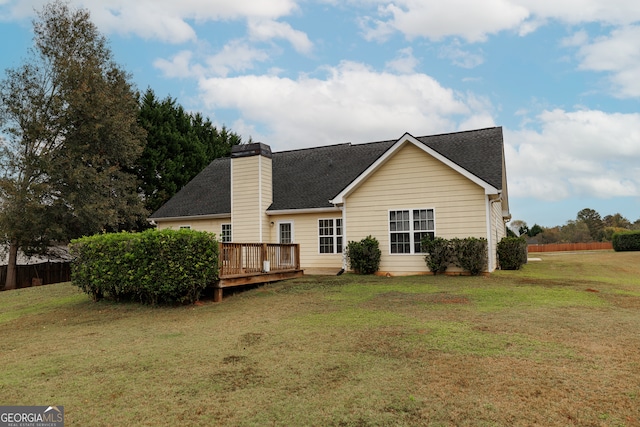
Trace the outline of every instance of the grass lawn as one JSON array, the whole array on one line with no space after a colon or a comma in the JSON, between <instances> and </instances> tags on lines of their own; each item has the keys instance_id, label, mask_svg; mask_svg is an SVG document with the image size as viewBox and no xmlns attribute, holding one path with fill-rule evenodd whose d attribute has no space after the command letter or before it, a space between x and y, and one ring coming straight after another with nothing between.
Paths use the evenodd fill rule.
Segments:
<instances>
[{"instance_id":1,"label":"grass lawn","mask_svg":"<svg viewBox=\"0 0 640 427\"><path fill-rule=\"evenodd\" d=\"M268 285L226 297L222 303L205 302L187 307L153 307L92 301L68 283L0 293L0 405L64 405L67 426L569 426L640 426L640 253L597 252L533 254L542 260L528 263L521 271L497 271L489 277L460 277L424 276L391 278L348 275L333 277L307 277Z\"/></svg>"}]
</instances>

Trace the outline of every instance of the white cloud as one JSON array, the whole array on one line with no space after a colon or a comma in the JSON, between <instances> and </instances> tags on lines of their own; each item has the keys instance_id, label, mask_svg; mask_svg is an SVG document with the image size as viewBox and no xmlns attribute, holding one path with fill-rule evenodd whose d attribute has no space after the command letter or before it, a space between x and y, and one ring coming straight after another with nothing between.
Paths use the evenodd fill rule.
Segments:
<instances>
[{"instance_id":1,"label":"white cloud","mask_svg":"<svg viewBox=\"0 0 640 427\"><path fill-rule=\"evenodd\" d=\"M630 26L613 30L609 36L600 38L582 47L577 55L581 58L580 68L584 70L600 71L611 73L610 78L615 95L622 97L640 97L640 51L640 26Z\"/></svg>"},{"instance_id":2,"label":"white cloud","mask_svg":"<svg viewBox=\"0 0 640 427\"><path fill-rule=\"evenodd\" d=\"M410 47L399 50L397 57L390 61L385 64L385 68L392 71L402 74L410 74L414 73L415 69L419 64L418 60L413 54L413 49Z\"/></svg>"},{"instance_id":3,"label":"white cloud","mask_svg":"<svg viewBox=\"0 0 640 427\"><path fill-rule=\"evenodd\" d=\"M332 144L348 140L362 142L399 137L405 132L420 135L449 131L456 128L456 118L471 125L478 123L492 125L493 121L483 108L484 104L466 95L462 95L442 86L432 78L424 74L399 75L388 73L378 73L361 64L343 61L339 66L326 69L326 79L302 76L295 80L276 76L249 76L203 79L200 84L203 102L212 110L223 108L238 109L245 121L259 124L266 129L263 139L275 149Z\"/></svg>"},{"instance_id":4,"label":"white cloud","mask_svg":"<svg viewBox=\"0 0 640 427\"><path fill-rule=\"evenodd\" d=\"M607 113L595 110L574 111L552 110L541 113L534 124L540 127L540 131L528 129L505 132L507 164L510 196L519 197L531 197L541 200L560 200L572 196L607 198L622 196L640 196L640 175L638 165L640 161L640 114Z\"/></svg>"},{"instance_id":5,"label":"white cloud","mask_svg":"<svg viewBox=\"0 0 640 427\"><path fill-rule=\"evenodd\" d=\"M484 57L481 51L479 53L475 53L462 49L462 44L457 40L455 40L451 43L440 48L440 57L449 59L454 65L468 69L474 68L480 65L484 62Z\"/></svg>"},{"instance_id":6,"label":"white cloud","mask_svg":"<svg viewBox=\"0 0 640 427\"><path fill-rule=\"evenodd\" d=\"M254 48L242 41L236 40L229 43L218 53L206 59L208 75L225 76L231 71L240 72L248 70L253 68L255 62L263 62L269 59L268 54L264 51Z\"/></svg>"},{"instance_id":7,"label":"white cloud","mask_svg":"<svg viewBox=\"0 0 640 427\"><path fill-rule=\"evenodd\" d=\"M273 20L289 15L297 9L297 0L233 0L179 0L70 0L70 5L88 9L91 13L92 19L101 30L108 33L133 34L148 39L155 39L170 43L180 43L197 39L193 23L239 19L260 19ZM40 10L47 0L15 0L9 1L5 9L4 15L20 19L26 17L32 16L34 10Z\"/></svg>"},{"instance_id":8,"label":"white cloud","mask_svg":"<svg viewBox=\"0 0 640 427\"><path fill-rule=\"evenodd\" d=\"M300 53L307 54L311 53L313 47L313 43L308 38L306 34L300 31L294 29L288 24L271 20L249 20L249 34L252 39L263 41L279 38L289 41L296 51Z\"/></svg>"},{"instance_id":9,"label":"white cloud","mask_svg":"<svg viewBox=\"0 0 640 427\"><path fill-rule=\"evenodd\" d=\"M195 58L193 52L187 50L182 51L175 55L169 60L160 58L154 61L154 66L162 71L165 77L172 78L197 78L197 79L215 76L225 77L232 72L243 72L254 68L256 62L263 62L269 60L269 55L264 51L253 47L242 40L232 40L219 51L218 53L200 58L204 65L197 62L198 58Z\"/></svg>"},{"instance_id":10,"label":"white cloud","mask_svg":"<svg viewBox=\"0 0 640 427\"><path fill-rule=\"evenodd\" d=\"M178 53L169 60L163 59L161 58L154 61L154 67L161 70L166 77L173 78L181 78L192 77L198 74L192 68L191 61L194 54L190 51L185 50Z\"/></svg>"},{"instance_id":11,"label":"white cloud","mask_svg":"<svg viewBox=\"0 0 640 427\"><path fill-rule=\"evenodd\" d=\"M452 0L445 2L438 0L397 0L392 2L388 0L366 2L379 4L377 16L369 16L361 20L367 39L385 40L394 32L400 32L410 39L422 37L434 40L440 40L446 37L460 37L469 42L483 42L490 35L506 30L515 31L523 37L552 21L558 21L572 25L594 22L617 26L631 24L640 20L640 3L636 0L486 0ZM352 3L359 4L363 0L352 0Z\"/></svg>"},{"instance_id":12,"label":"white cloud","mask_svg":"<svg viewBox=\"0 0 640 427\"><path fill-rule=\"evenodd\" d=\"M407 38L424 37L434 40L438 40L448 36L459 36L470 42L484 41L488 35L505 29L518 27L530 15L527 9L508 0L452 0L445 2L437 0L399 0L392 3L382 1L379 10L380 19L372 19L368 22L373 25L367 30L367 37L371 39L381 39L389 35L392 30L398 31L404 34Z\"/></svg>"},{"instance_id":13,"label":"white cloud","mask_svg":"<svg viewBox=\"0 0 640 427\"><path fill-rule=\"evenodd\" d=\"M640 4L635 0L519 0L513 0L513 2L526 8L533 15L539 18L548 19L552 19L572 24L577 24L591 22L598 22L613 25L622 25L631 23L640 19Z\"/></svg>"},{"instance_id":14,"label":"white cloud","mask_svg":"<svg viewBox=\"0 0 640 427\"><path fill-rule=\"evenodd\" d=\"M570 36L562 39L560 43L562 47L579 47L584 45L588 42L589 38L588 33L584 30L579 30Z\"/></svg>"}]
</instances>

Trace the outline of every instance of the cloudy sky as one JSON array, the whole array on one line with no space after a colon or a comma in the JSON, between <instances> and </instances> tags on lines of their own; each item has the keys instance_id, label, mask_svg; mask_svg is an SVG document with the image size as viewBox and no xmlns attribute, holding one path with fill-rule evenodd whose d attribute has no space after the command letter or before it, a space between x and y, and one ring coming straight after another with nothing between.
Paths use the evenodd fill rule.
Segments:
<instances>
[{"instance_id":1,"label":"cloudy sky","mask_svg":"<svg viewBox=\"0 0 640 427\"><path fill-rule=\"evenodd\" d=\"M562 225L584 207L595 209L603 216L619 212L632 221L640 218L640 2L633 0L258 0L71 0L70 4L90 9L92 20L107 37L117 62L130 73L140 91L151 87L160 98L171 96L187 109L200 112L244 137L270 144L274 151L347 142L359 143L399 138L406 132L418 136L495 126L504 128L509 192L513 218L546 226ZM0 72L23 61L31 41L31 19L44 0L0 0Z\"/></svg>"}]
</instances>

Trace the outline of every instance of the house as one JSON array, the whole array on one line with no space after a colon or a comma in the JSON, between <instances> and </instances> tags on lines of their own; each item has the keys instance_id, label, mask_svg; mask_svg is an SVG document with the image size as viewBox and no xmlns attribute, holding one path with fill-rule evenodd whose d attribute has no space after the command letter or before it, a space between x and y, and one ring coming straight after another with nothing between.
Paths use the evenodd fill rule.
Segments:
<instances>
[{"instance_id":1,"label":"house","mask_svg":"<svg viewBox=\"0 0 640 427\"><path fill-rule=\"evenodd\" d=\"M506 223L510 218L502 132L500 127L420 137L404 134L400 139L360 144L343 144L273 153L268 145L257 143L235 146L230 157L215 160L149 218L161 229L186 227L215 233L224 242L249 243L300 243L300 265L307 273L336 272L347 266L343 252L348 241L358 241L369 235L378 239L382 253L380 272L384 274L420 274L428 272L419 243L424 235L452 238L476 237L487 239L489 244L489 271L496 269L496 244L506 233Z\"/></svg>"}]
</instances>

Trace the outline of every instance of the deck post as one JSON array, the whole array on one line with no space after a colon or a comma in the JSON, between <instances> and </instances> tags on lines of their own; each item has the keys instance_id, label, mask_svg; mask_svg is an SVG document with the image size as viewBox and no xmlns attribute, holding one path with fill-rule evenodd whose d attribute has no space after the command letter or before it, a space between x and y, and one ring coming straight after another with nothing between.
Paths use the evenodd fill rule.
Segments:
<instances>
[{"instance_id":1,"label":"deck post","mask_svg":"<svg viewBox=\"0 0 640 427\"><path fill-rule=\"evenodd\" d=\"M223 276L225 272L223 271L224 269L224 247L223 242L219 241L218 265L218 274L219 276Z\"/></svg>"},{"instance_id":2,"label":"deck post","mask_svg":"<svg viewBox=\"0 0 640 427\"><path fill-rule=\"evenodd\" d=\"M223 292L223 288L219 287L215 287L214 290L213 301L216 302L221 302L222 300Z\"/></svg>"}]
</instances>

